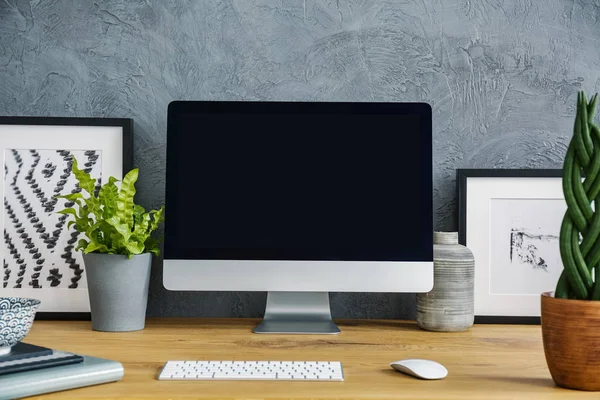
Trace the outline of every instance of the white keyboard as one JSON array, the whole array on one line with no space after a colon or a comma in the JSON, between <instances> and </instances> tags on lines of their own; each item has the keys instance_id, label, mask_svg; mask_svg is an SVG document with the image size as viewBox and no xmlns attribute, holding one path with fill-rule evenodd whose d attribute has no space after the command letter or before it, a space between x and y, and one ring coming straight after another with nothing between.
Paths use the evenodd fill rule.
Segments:
<instances>
[{"instance_id":1,"label":"white keyboard","mask_svg":"<svg viewBox=\"0 0 600 400\"><path fill-rule=\"evenodd\" d=\"M164 366L158 378L160 380L287 380L315 381L344 381L343 370L340 362L288 361L167 361Z\"/></svg>"}]
</instances>

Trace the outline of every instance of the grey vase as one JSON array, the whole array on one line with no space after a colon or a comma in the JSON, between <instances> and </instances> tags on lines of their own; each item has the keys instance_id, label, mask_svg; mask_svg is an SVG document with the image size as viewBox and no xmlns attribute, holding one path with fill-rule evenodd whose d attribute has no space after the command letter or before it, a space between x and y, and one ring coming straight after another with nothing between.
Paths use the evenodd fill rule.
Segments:
<instances>
[{"instance_id":1,"label":"grey vase","mask_svg":"<svg viewBox=\"0 0 600 400\"><path fill-rule=\"evenodd\" d=\"M130 260L127 256L91 253L83 255L87 277L92 323L92 329L98 331L116 332L133 331L144 329L147 304L152 255L149 253L133 256Z\"/></svg>"},{"instance_id":2,"label":"grey vase","mask_svg":"<svg viewBox=\"0 0 600 400\"><path fill-rule=\"evenodd\" d=\"M428 293L417 293L417 325L424 330L448 332L469 330L472 326L474 319L474 258L471 251L458 243L458 232L434 232L434 288Z\"/></svg>"}]
</instances>

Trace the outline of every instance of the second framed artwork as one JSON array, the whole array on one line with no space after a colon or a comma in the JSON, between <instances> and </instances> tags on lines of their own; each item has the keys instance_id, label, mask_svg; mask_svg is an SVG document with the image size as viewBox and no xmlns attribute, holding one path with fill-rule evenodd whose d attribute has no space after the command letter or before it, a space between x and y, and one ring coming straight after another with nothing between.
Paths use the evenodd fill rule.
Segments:
<instances>
[{"instance_id":1,"label":"second framed artwork","mask_svg":"<svg viewBox=\"0 0 600 400\"><path fill-rule=\"evenodd\" d=\"M475 256L475 320L480 323L540 323L540 296L542 292L553 291L563 269L559 249L559 235L561 223L567 209L562 190L561 169L482 169L459 169L457 173L459 208L459 231L460 243L467 246Z\"/></svg>"},{"instance_id":2,"label":"second framed artwork","mask_svg":"<svg viewBox=\"0 0 600 400\"><path fill-rule=\"evenodd\" d=\"M97 188L111 176L121 180L124 173L132 168L132 119L85 118L5 117L0 117L0 150L3 174L0 195L3 199L0 223L3 229L1 252L3 263L0 296L28 297L41 300L38 316L42 318L81 318L90 313L89 301L83 260L80 253L74 250L79 233L66 225L67 216L56 212L72 205L56 196L81 191L71 171L73 159L77 159L79 166L97 180Z\"/></svg>"}]
</instances>

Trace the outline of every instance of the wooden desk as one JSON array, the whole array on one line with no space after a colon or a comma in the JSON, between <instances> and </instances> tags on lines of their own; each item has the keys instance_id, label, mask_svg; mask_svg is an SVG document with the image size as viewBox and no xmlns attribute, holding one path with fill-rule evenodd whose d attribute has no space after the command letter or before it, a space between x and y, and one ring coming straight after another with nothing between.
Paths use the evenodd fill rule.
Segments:
<instances>
[{"instance_id":1,"label":"wooden desk","mask_svg":"<svg viewBox=\"0 0 600 400\"><path fill-rule=\"evenodd\" d=\"M31 343L73 352L117 360L125 366L125 377L119 382L35 397L39 399L154 399L242 398L263 399L270 398L405 399L599 399L600 393L579 392L556 388L546 367L539 326L480 325L465 333L435 333L420 331L414 323L393 321L340 321L342 334L337 336L259 335L250 332L257 320L150 319L145 330L131 333L104 333L91 331L90 322L68 322L36 321L26 340ZM166 360L338 360L344 364L345 382L305 382L157 381L157 375ZM449 377L439 381L422 381L393 371L388 365L392 361L406 358L423 358L437 360L449 369Z\"/></svg>"}]
</instances>

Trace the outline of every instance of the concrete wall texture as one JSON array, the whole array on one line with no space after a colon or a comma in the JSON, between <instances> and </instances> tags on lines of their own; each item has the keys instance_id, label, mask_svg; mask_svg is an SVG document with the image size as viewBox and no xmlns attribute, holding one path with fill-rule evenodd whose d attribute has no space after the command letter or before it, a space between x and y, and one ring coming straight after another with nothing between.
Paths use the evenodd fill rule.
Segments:
<instances>
[{"instance_id":1,"label":"concrete wall texture","mask_svg":"<svg viewBox=\"0 0 600 400\"><path fill-rule=\"evenodd\" d=\"M437 230L456 230L455 168L559 168L572 130L576 91L582 88L591 93L600 89L600 0L221 0L121 0L105 1L31 0L0 0L0 115L130 117L135 120L135 165L141 168L137 202L155 208L164 201L166 110L171 100L222 100L425 101L433 105L435 174L434 201ZM197 316L260 316L264 309L265 293L172 293L162 289L161 261L155 260L148 315ZM335 317L397 318L414 316L414 296L395 294L332 294L332 307Z\"/></svg>"}]
</instances>

